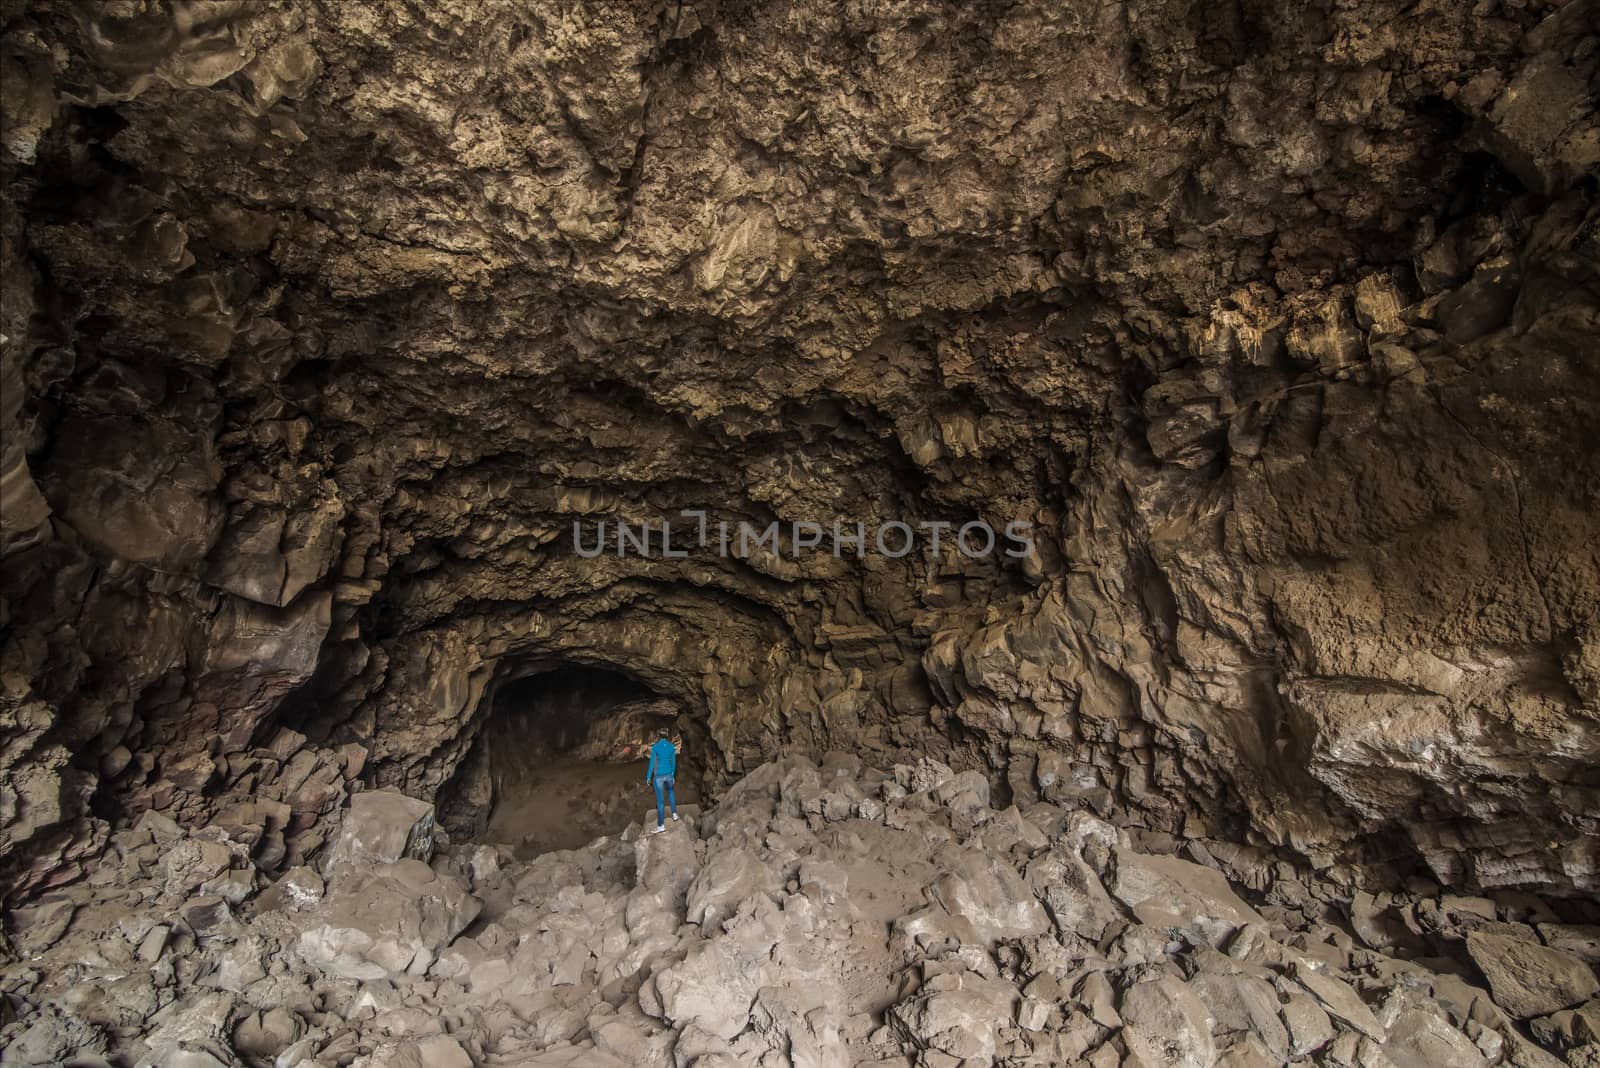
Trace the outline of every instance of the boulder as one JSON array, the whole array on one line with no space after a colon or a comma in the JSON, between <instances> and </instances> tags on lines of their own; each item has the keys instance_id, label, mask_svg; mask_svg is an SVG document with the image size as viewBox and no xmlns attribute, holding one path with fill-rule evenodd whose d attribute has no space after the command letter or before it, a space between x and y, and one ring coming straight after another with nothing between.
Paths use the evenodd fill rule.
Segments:
<instances>
[{"instance_id":1,"label":"boulder","mask_svg":"<svg viewBox=\"0 0 1600 1068\"><path fill-rule=\"evenodd\" d=\"M1216 1063L1216 1068L1278 1068L1286 1062L1271 1052L1258 1036L1252 1033L1246 1033L1233 1038L1229 1044L1223 1048Z\"/></svg>"},{"instance_id":2,"label":"boulder","mask_svg":"<svg viewBox=\"0 0 1600 1068\"><path fill-rule=\"evenodd\" d=\"M1289 1036L1289 1046L1291 1054L1296 1057L1309 1055L1320 1049L1333 1039L1335 1032L1332 1023L1327 1014L1314 998L1304 993L1294 992L1289 995L1282 1005L1281 1013Z\"/></svg>"},{"instance_id":3,"label":"boulder","mask_svg":"<svg viewBox=\"0 0 1600 1068\"><path fill-rule=\"evenodd\" d=\"M78 1057L100 1057L109 1052L106 1035L101 1028L72 1013L65 1012L58 1006L46 1004L25 1023L8 1030L5 1036L7 1041L0 1053L0 1064L30 1068L54 1068Z\"/></svg>"},{"instance_id":4,"label":"boulder","mask_svg":"<svg viewBox=\"0 0 1600 1068\"><path fill-rule=\"evenodd\" d=\"M1212 869L1169 856L1150 856L1119 848L1115 853L1115 866L1109 889L1113 896L1131 909L1142 923L1178 930L1193 941L1221 946L1245 923L1264 923L1262 917L1234 893L1223 875Z\"/></svg>"},{"instance_id":5,"label":"boulder","mask_svg":"<svg viewBox=\"0 0 1600 1068\"><path fill-rule=\"evenodd\" d=\"M1455 1028L1438 1013L1414 1008L1400 1012L1388 1029L1389 1038L1381 1044L1383 1051L1397 1068L1433 1068L1447 1064L1453 1068L1488 1068L1489 1062L1480 1049L1464 1034Z\"/></svg>"},{"instance_id":6,"label":"boulder","mask_svg":"<svg viewBox=\"0 0 1600 1068\"><path fill-rule=\"evenodd\" d=\"M1124 1025L1121 1035L1130 1055L1151 1068L1210 1068L1218 1056L1212 1036L1214 1020L1206 1005L1186 983L1169 975L1160 975L1155 978L1135 983L1124 992L1119 1010Z\"/></svg>"},{"instance_id":7,"label":"boulder","mask_svg":"<svg viewBox=\"0 0 1600 1068\"><path fill-rule=\"evenodd\" d=\"M775 905L762 895L743 902L736 915L726 922L724 936L692 946L682 961L656 973L640 992L640 1006L678 1028L692 1024L707 1033L729 1041L746 1029L758 990L777 980L777 966L771 959L772 949L783 938L784 922Z\"/></svg>"},{"instance_id":8,"label":"boulder","mask_svg":"<svg viewBox=\"0 0 1600 1068\"><path fill-rule=\"evenodd\" d=\"M408 857L425 863L432 857L435 820L433 805L390 790L361 792L353 796L323 870L330 876L343 869L371 865L391 864Z\"/></svg>"},{"instance_id":9,"label":"boulder","mask_svg":"<svg viewBox=\"0 0 1600 1068\"><path fill-rule=\"evenodd\" d=\"M366 872L350 872L311 913L296 945L302 960L327 972L350 979L373 980L409 973L418 976L425 974L441 950L477 916L482 904L455 879L439 875L417 859L407 859Z\"/></svg>"},{"instance_id":10,"label":"boulder","mask_svg":"<svg viewBox=\"0 0 1600 1068\"><path fill-rule=\"evenodd\" d=\"M633 842L636 886L651 890L668 889L680 904L688 886L697 873L699 858L689 819L666 822L666 830L660 833L641 832ZM646 827L654 824L654 809L647 816Z\"/></svg>"},{"instance_id":11,"label":"boulder","mask_svg":"<svg viewBox=\"0 0 1600 1068\"><path fill-rule=\"evenodd\" d=\"M1000 978L987 978L970 971L941 973L927 981L916 996L894 1006L889 1013L890 1023L897 1034L920 1050L990 1064L996 1058L997 1032L1014 1021L1020 995L1012 984ZM940 1063L928 1057L930 1063Z\"/></svg>"},{"instance_id":12,"label":"boulder","mask_svg":"<svg viewBox=\"0 0 1600 1068\"><path fill-rule=\"evenodd\" d=\"M1123 917L1120 910L1108 894L1095 872L1072 850L1058 844L1050 852L1034 857L1027 866L1027 882L1035 896L1042 901L1061 933L1072 932L1090 941L1098 941L1110 925Z\"/></svg>"},{"instance_id":13,"label":"boulder","mask_svg":"<svg viewBox=\"0 0 1600 1068\"><path fill-rule=\"evenodd\" d=\"M1473 931L1467 935L1467 951L1488 980L1494 1001L1512 1016L1522 1019L1545 1015L1580 1004L1600 992L1600 981L1589 966L1572 954L1532 942L1496 934Z\"/></svg>"},{"instance_id":14,"label":"boulder","mask_svg":"<svg viewBox=\"0 0 1600 1068\"><path fill-rule=\"evenodd\" d=\"M1016 938L1039 934L1049 929L1050 921L1027 885L1009 863L990 854L962 853L959 863L930 887L930 895L953 916L969 923L982 940L991 943L998 939Z\"/></svg>"},{"instance_id":15,"label":"boulder","mask_svg":"<svg viewBox=\"0 0 1600 1068\"><path fill-rule=\"evenodd\" d=\"M269 1010L248 1015L235 1026L233 1041L235 1048L249 1056L269 1060L274 1059L282 1051L298 1041L305 1031L304 1025L298 1016L287 1008L280 1006Z\"/></svg>"},{"instance_id":16,"label":"boulder","mask_svg":"<svg viewBox=\"0 0 1600 1068\"><path fill-rule=\"evenodd\" d=\"M1309 990L1330 1014L1377 1041L1384 1041L1386 1034L1383 1025L1351 986L1342 980L1313 968L1301 966L1297 968L1295 974L1300 983Z\"/></svg>"},{"instance_id":17,"label":"boulder","mask_svg":"<svg viewBox=\"0 0 1600 1068\"><path fill-rule=\"evenodd\" d=\"M1572 954L1592 965L1600 965L1600 925L1570 925L1554 923L1540 923L1537 929L1545 944L1555 949Z\"/></svg>"},{"instance_id":18,"label":"boulder","mask_svg":"<svg viewBox=\"0 0 1600 1068\"><path fill-rule=\"evenodd\" d=\"M781 889L780 874L767 866L749 849L736 848L714 853L688 885L685 917L688 922L698 924L707 932L714 930L726 916L730 915L740 902L757 893L776 895Z\"/></svg>"},{"instance_id":19,"label":"boulder","mask_svg":"<svg viewBox=\"0 0 1600 1068\"><path fill-rule=\"evenodd\" d=\"M1191 979L1190 986L1209 1008L1215 1019L1215 1030L1222 1035L1243 1034L1253 1035L1276 1063L1288 1060L1289 1035L1280 1017L1278 996L1271 984L1261 978L1242 974L1200 974Z\"/></svg>"},{"instance_id":20,"label":"boulder","mask_svg":"<svg viewBox=\"0 0 1600 1068\"><path fill-rule=\"evenodd\" d=\"M239 1065L239 1061L233 1056L226 1032L227 1024L236 1004L235 995L226 991L195 995L172 1002L148 1021L155 1025L144 1037L144 1052L134 1059L135 1068L213 1068Z\"/></svg>"},{"instance_id":21,"label":"boulder","mask_svg":"<svg viewBox=\"0 0 1600 1068\"><path fill-rule=\"evenodd\" d=\"M188 839L177 843L163 854L160 864L166 892L178 896L185 896L226 872L233 861L233 853L225 846L216 842Z\"/></svg>"}]
</instances>

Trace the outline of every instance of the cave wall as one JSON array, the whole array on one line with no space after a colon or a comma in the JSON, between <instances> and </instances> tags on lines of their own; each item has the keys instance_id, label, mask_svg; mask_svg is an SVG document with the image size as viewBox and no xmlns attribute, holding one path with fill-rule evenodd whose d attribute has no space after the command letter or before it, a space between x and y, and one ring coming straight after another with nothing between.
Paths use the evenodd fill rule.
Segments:
<instances>
[{"instance_id":1,"label":"cave wall","mask_svg":"<svg viewBox=\"0 0 1600 1068\"><path fill-rule=\"evenodd\" d=\"M487 688L505 663L533 659L626 671L705 724L712 774L725 780L781 747L931 754L989 772L1017 797L1073 798L1151 829L1285 846L1318 863L1419 855L1448 883L1594 889L1600 845L1600 385L1596 381L1596 4L1434 9L1376 2L1284 9L1256 4L398 3L83 4L4 2L0 539L0 862L13 892L69 876L100 847L108 817L154 805L189 820L245 797L271 809L261 849L303 855L356 779L431 795L469 753ZM572 520L674 521L687 508L728 521L1028 520L1038 550L1024 560L959 554L578 557Z\"/></svg>"}]
</instances>

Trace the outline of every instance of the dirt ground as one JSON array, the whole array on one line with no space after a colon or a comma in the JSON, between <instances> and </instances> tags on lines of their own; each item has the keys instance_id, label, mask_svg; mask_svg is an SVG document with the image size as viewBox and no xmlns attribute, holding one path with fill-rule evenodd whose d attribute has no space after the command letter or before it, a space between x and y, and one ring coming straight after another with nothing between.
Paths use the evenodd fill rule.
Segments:
<instances>
[{"instance_id":1,"label":"dirt ground","mask_svg":"<svg viewBox=\"0 0 1600 1068\"><path fill-rule=\"evenodd\" d=\"M498 798L482 840L512 846L519 859L527 859L549 851L578 848L600 836L616 834L654 810L654 793L644 779L647 760L618 764L555 759L528 770ZM679 806L700 801L697 787L680 777L676 790Z\"/></svg>"}]
</instances>

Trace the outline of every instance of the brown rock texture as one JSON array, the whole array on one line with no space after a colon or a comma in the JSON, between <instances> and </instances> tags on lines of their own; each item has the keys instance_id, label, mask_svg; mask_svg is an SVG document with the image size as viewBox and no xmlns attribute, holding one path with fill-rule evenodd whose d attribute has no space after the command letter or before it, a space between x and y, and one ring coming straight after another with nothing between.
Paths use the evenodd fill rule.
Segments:
<instances>
[{"instance_id":1,"label":"brown rock texture","mask_svg":"<svg viewBox=\"0 0 1600 1068\"><path fill-rule=\"evenodd\" d=\"M1279 1065L1396 1068L1581 1068L1600 1050L1595 973L1519 919L1534 914L1595 917L1596 903L1513 892L1468 899L1421 880L1368 906L1428 941L1423 957L1409 944L1345 929L1336 888L1280 870L1268 895L1255 895L1191 842L1182 856L1142 851L1131 833L1083 811L1046 801L997 808L967 785L971 775L927 759L880 769L838 752L766 762L726 789L716 803L652 833L653 812L618 833L524 861L493 845L440 844L431 805L389 790L362 791L343 814L339 847L324 873L296 866L273 881L218 824L186 831L154 813L112 835L117 861L18 910L17 960L0 960L0 988L11 1011L0 1025L0 1063L34 1068L106 1064L184 1068L676 1068L977 1068L1266 1068ZM1161 912L1127 892L1154 873L1188 891ZM1070 888L1034 875L1065 864L1079 871ZM1063 897L1103 901L1104 912L1061 909ZM1447 958L1476 960L1481 976Z\"/></svg>"},{"instance_id":2,"label":"brown rock texture","mask_svg":"<svg viewBox=\"0 0 1600 1068\"><path fill-rule=\"evenodd\" d=\"M713 790L777 752L847 749L883 764L925 753L981 775L1007 800L1082 804L1131 828L1311 863L1423 864L1445 885L1584 893L1600 887L1600 407L1595 4L938 3L264 0L213 4L2 0L0 411L0 880L14 899L81 875L116 817L157 809L187 826L232 819L266 871L313 858L346 794L364 784L432 799L468 766L498 688L537 669L615 670L683 709ZM1032 554L967 556L947 537L904 556L788 550L798 522L1032 523ZM684 510L785 531L779 551L578 555L573 522L685 523Z\"/></svg>"}]
</instances>

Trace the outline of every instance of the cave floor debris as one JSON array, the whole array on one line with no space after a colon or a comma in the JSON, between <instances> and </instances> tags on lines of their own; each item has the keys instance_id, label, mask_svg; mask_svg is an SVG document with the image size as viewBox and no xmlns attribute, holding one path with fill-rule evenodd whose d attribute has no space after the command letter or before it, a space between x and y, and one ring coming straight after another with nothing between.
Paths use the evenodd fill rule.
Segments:
<instances>
[{"instance_id":1,"label":"cave floor debris","mask_svg":"<svg viewBox=\"0 0 1600 1068\"><path fill-rule=\"evenodd\" d=\"M487 843L510 846L518 859L527 860L549 851L578 848L601 836L621 834L644 807L650 807L653 820L653 792L643 779L647 760L620 764L554 759L527 773L528 777L498 798L481 839ZM676 784L679 807L699 802L699 789L686 778Z\"/></svg>"},{"instance_id":2,"label":"cave floor debris","mask_svg":"<svg viewBox=\"0 0 1600 1068\"><path fill-rule=\"evenodd\" d=\"M881 772L835 753L819 765L794 756L760 766L706 809L688 804L662 835L645 834L654 811L615 834L522 861L507 847L446 842L426 804L374 791L349 810L321 871L302 864L270 880L224 827L187 832L155 812L119 832L87 879L54 889L17 913L15 956L0 969L0 986L15 1017L0 1030L0 1064L287 1068L422 1066L614 1066L940 1068L996 1065L1171 1066L1307 1064L1377 1068L1514 1065L1529 1068L1600 1065L1600 932L1589 904L1506 893L1484 898L1446 894L1423 879L1382 895L1310 880L1284 863L1243 869L1173 839L1165 851L1084 811L1047 803L995 809L984 777L927 760Z\"/></svg>"}]
</instances>

